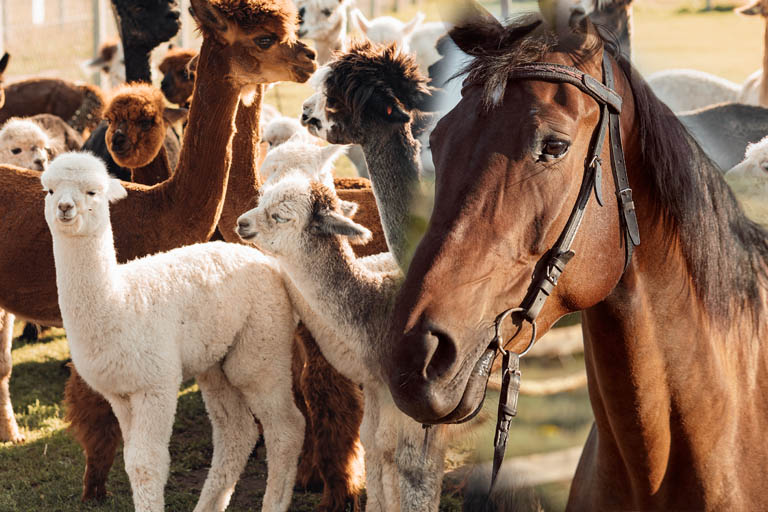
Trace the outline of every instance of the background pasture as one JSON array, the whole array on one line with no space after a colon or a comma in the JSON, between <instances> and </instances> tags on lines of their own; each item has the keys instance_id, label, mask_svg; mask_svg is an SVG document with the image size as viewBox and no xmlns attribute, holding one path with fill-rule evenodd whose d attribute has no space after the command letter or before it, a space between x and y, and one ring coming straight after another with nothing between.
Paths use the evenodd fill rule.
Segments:
<instances>
[{"instance_id":1,"label":"background pasture","mask_svg":"<svg viewBox=\"0 0 768 512\"><path fill-rule=\"evenodd\" d=\"M61 403L64 383L68 375L66 338L62 329L54 329L38 343L24 344L17 341L13 349L14 370L10 385L17 417L27 442L19 447L0 442L0 512L20 511L131 510L130 490L119 454L108 482L111 495L103 504L83 506L79 501L84 461L78 445L66 434ZM727 10L731 3L714 1L715 11L700 12L705 0L636 0L633 47L635 63L644 74L667 68L688 67L710 72L740 83L762 64L763 20L739 16ZM50 26L24 29L28 21L20 10L30 8L27 1L1 1L8 22L5 39L6 49L13 55L8 74L17 76L43 74L85 79L77 63L90 56L93 43L83 11L92 3L88 0L46 1L46 9L53 14L57 5L62 5L61 20L71 19L63 29ZM592 420L586 389L545 397L522 397L509 442L507 458L582 446ZM210 427L195 383L186 383L181 392L172 444L172 472L166 492L167 510L188 510L194 506L211 457ZM450 456L449 468L490 460L496 394L490 393L485 416L458 437ZM236 490L230 510L252 510L261 498L266 470L263 448L256 449ZM584 368L581 355L524 359L522 366L524 380L567 375ZM302 102L311 92L307 85L281 84L271 90L266 99L287 115L297 116ZM536 486L537 493L545 510L562 510L566 499L569 481ZM442 510L460 510L460 497L453 492L467 475L460 470L446 480ZM428 1L416 6L407 6L392 15L409 20L419 7L432 19L438 19L438 1ZM312 493L296 493L292 510L311 510L320 495ZM511 2L512 10L535 8L535 2ZM351 173L349 164L343 164L339 174ZM488 7L499 12L499 3L488 2Z\"/></svg>"}]
</instances>

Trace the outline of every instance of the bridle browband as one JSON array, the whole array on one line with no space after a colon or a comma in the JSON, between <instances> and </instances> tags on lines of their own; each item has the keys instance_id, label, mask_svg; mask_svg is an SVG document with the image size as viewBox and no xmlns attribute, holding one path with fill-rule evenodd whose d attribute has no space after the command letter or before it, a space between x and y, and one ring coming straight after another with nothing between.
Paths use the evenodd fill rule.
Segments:
<instances>
[{"instance_id":1,"label":"bridle browband","mask_svg":"<svg viewBox=\"0 0 768 512\"><path fill-rule=\"evenodd\" d=\"M640 245L639 230L622 147L619 116L622 106L622 98L615 91L614 73L609 55L603 50L603 83L574 67L550 63L534 63L517 66L510 73L509 80L532 80L571 84L590 96L600 105L600 119L592 140L585 164L584 174L577 199L567 222L554 246L548 251L544 265L534 274L529 291L519 307L507 309L498 315L494 321L495 335L490 344L478 361L473 372L484 378L487 384L493 362L498 352L502 353L502 380L494 445L494 455L491 483L492 490L504 456L511 419L516 416L521 376L519 359L530 351L536 340L536 319L556 285L567 264L575 254L571 249L593 191L599 205L603 207L601 155L606 136L609 138L611 162L625 246L624 273L630 264L634 246ZM521 332L524 322L531 323L532 331L531 340L522 352L514 353L503 348ZM502 334L503 322L510 316L518 326L516 331L505 343ZM450 414L441 423L462 423L474 417L482 406L482 400L477 409L466 417L453 419Z\"/></svg>"}]
</instances>

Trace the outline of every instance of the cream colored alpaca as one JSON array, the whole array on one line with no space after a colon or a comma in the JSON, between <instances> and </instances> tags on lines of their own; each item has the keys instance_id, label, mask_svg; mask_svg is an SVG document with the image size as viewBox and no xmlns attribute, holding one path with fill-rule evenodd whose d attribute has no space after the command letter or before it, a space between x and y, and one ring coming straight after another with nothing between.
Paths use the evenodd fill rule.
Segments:
<instances>
[{"instance_id":1,"label":"cream colored alpaca","mask_svg":"<svg viewBox=\"0 0 768 512\"><path fill-rule=\"evenodd\" d=\"M362 385L365 403L360 435L365 451L367 502L366 511L437 510L444 465L444 443L435 437L425 446L423 428L395 407L379 366L380 352L388 326L389 307L403 275L397 270L386 272L376 271L362 259L355 258L349 242L366 242L371 233L345 216L334 192L321 183L308 181L302 173L294 173L271 185L264 185L259 207L239 217L238 231L242 238L275 255L284 271L289 294L301 319L312 332L323 354L334 367L352 381Z\"/></svg>"},{"instance_id":2,"label":"cream colored alpaca","mask_svg":"<svg viewBox=\"0 0 768 512\"><path fill-rule=\"evenodd\" d=\"M334 51L345 51L346 45L347 19L347 6L350 0L294 0L300 17L299 37L315 40L318 64L323 64L329 60Z\"/></svg>"},{"instance_id":3,"label":"cream colored alpaca","mask_svg":"<svg viewBox=\"0 0 768 512\"><path fill-rule=\"evenodd\" d=\"M269 471L262 510L288 510L304 431L304 418L293 403L291 385L291 350L296 322L276 263L253 248L219 242L189 246L123 263L117 264L109 215L109 203L127 195L118 180L109 177L102 162L88 153L67 153L55 159L41 178L46 194L45 217L52 234L59 302L73 361L84 380L110 402L123 431L125 467L132 485L134 508L139 511L163 511L163 491L170 465L168 447L180 383L186 378L196 376L213 426L214 458L195 511L224 510L258 436L254 415L260 418L264 431Z\"/></svg>"},{"instance_id":4,"label":"cream colored alpaca","mask_svg":"<svg viewBox=\"0 0 768 512\"><path fill-rule=\"evenodd\" d=\"M768 136L759 141L747 147L744 160L726 172L725 177L748 217L754 221L768 228Z\"/></svg>"},{"instance_id":5,"label":"cream colored alpaca","mask_svg":"<svg viewBox=\"0 0 768 512\"><path fill-rule=\"evenodd\" d=\"M51 140L44 130L33 121L21 118L12 118L5 122L0 130L0 163L13 165L28 169L43 171L47 167L51 145Z\"/></svg>"},{"instance_id":6,"label":"cream colored alpaca","mask_svg":"<svg viewBox=\"0 0 768 512\"><path fill-rule=\"evenodd\" d=\"M280 180L288 173L294 171L301 171L307 178L322 182L330 188L334 187L332 168L336 159L346 150L346 146L333 144L322 147L309 141L318 139L312 136L302 127L303 133L296 134L280 145L271 149L266 156L260 168L260 174L266 183L274 183Z\"/></svg>"},{"instance_id":7,"label":"cream colored alpaca","mask_svg":"<svg viewBox=\"0 0 768 512\"><path fill-rule=\"evenodd\" d=\"M407 53L411 51L410 46L411 39L415 31L421 24L426 16L420 11L413 19L406 23L389 16L382 16L369 20L365 16L358 8L351 11L352 25L359 31L374 43L385 44L396 43L403 51Z\"/></svg>"},{"instance_id":8,"label":"cream colored alpaca","mask_svg":"<svg viewBox=\"0 0 768 512\"><path fill-rule=\"evenodd\" d=\"M269 151L286 142L294 136L297 135L305 141L309 142L316 139L303 127L298 119L285 116L279 115L263 125L262 132L262 141L267 142L269 146Z\"/></svg>"}]
</instances>

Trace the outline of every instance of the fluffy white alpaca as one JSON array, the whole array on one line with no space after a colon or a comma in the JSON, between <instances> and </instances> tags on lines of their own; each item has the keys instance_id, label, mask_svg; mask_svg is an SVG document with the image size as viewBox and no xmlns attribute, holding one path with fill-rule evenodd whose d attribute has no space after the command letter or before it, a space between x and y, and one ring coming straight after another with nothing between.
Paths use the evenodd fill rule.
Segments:
<instances>
[{"instance_id":1,"label":"fluffy white alpaca","mask_svg":"<svg viewBox=\"0 0 768 512\"><path fill-rule=\"evenodd\" d=\"M429 67L442 58L437 49L437 41L446 34L449 29L444 22L428 22L422 23L414 30L410 40L410 50L417 62L418 67L424 75L429 75Z\"/></svg>"},{"instance_id":2,"label":"fluffy white alpaca","mask_svg":"<svg viewBox=\"0 0 768 512\"><path fill-rule=\"evenodd\" d=\"M291 139L294 135L298 135L303 140L309 142L317 139L310 135L308 131L303 127L298 119L280 115L265 123L262 130L262 140L268 143L271 150Z\"/></svg>"},{"instance_id":3,"label":"fluffy white alpaca","mask_svg":"<svg viewBox=\"0 0 768 512\"><path fill-rule=\"evenodd\" d=\"M302 172L307 178L322 182L330 188L334 187L332 168L335 160L346 150L346 146L333 144L323 147L312 143L311 139L318 140L307 133L306 137L301 133L293 136L282 144L270 150L264 160L260 169L260 174L266 183L275 183L289 173L296 171ZM302 126L302 131L307 132Z\"/></svg>"},{"instance_id":4,"label":"fluffy white alpaca","mask_svg":"<svg viewBox=\"0 0 768 512\"><path fill-rule=\"evenodd\" d=\"M747 147L744 160L726 172L725 178L737 197L745 212L752 220L768 228L768 136L759 141Z\"/></svg>"},{"instance_id":5,"label":"fluffy white alpaca","mask_svg":"<svg viewBox=\"0 0 768 512\"><path fill-rule=\"evenodd\" d=\"M116 259L108 204L127 195L118 180L109 177L102 162L88 153L67 153L55 159L41 178L46 193L45 217L52 234L59 302L73 361L83 379L110 402L123 432L125 465L131 483L136 511L163 511L163 488L169 471L169 443L179 387L183 379L196 376L213 426L214 450L212 464L195 511L224 510L259 434L253 418L258 417L263 425L269 470L262 510L287 510L291 499L299 453L303 442L304 419L292 400L291 350L296 322L280 273L274 261L253 248L220 242L193 245L119 264Z\"/></svg>"},{"instance_id":6,"label":"fluffy white alpaca","mask_svg":"<svg viewBox=\"0 0 768 512\"><path fill-rule=\"evenodd\" d=\"M238 231L241 237L275 255L285 274L285 281L294 306L302 320L312 332L323 354L334 367L352 381L362 385L364 396L364 412L360 435L365 450L367 511L437 510L444 465L444 444L440 435L424 445L425 434L421 426L399 410L394 404L380 368L380 352L387 330L390 305L402 276L397 268L379 272L354 255L349 242L366 242L371 232L346 217L333 190L318 182L311 182L301 173L295 173L262 188L259 206L238 218Z\"/></svg>"},{"instance_id":7,"label":"fluffy white alpaca","mask_svg":"<svg viewBox=\"0 0 768 512\"><path fill-rule=\"evenodd\" d=\"M295 4L300 15L299 37L311 39L315 41L318 63L323 64L329 60L334 51L343 51L346 47L347 17L347 10L348 0L296 0Z\"/></svg>"},{"instance_id":8,"label":"fluffy white alpaca","mask_svg":"<svg viewBox=\"0 0 768 512\"><path fill-rule=\"evenodd\" d=\"M21 118L11 118L6 121L0 130L0 163L12 165L34 170L43 171L47 167L51 145L51 140L43 129L33 121Z\"/></svg>"},{"instance_id":9,"label":"fluffy white alpaca","mask_svg":"<svg viewBox=\"0 0 768 512\"><path fill-rule=\"evenodd\" d=\"M647 81L654 93L675 113L685 112L702 108L714 104L737 101L740 88L738 84L706 72L688 69L673 69L658 72L648 76Z\"/></svg>"},{"instance_id":10,"label":"fluffy white alpaca","mask_svg":"<svg viewBox=\"0 0 768 512\"><path fill-rule=\"evenodd\" d=\"M419 12L413 19L406 23L389 16L381 16L369 21L359 9L354 9L351 13L352 24L356 28L369 39L373 42L381 44L397 43L400 48L406 52L411 52L410 42L415 30L420 26L425 17L423 13Z\"/></svg>"}]
</instances>

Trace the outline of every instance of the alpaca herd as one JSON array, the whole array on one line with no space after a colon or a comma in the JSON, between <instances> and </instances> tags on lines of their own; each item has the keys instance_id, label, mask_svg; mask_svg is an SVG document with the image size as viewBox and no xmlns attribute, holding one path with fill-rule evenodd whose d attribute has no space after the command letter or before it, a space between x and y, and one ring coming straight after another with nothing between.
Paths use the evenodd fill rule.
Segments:
<instances>
[{"instance_id":1,"label":"alpaca herd","mask_svg":"<svg viewBox=\"0 0 768 512\"><path fill-rule=\"evenodd\" d=\"M449 431L443 426L429 431L394 405L385 370L392 311L418 237L415 206L434 169L428 141L437 120L460 100L461 72L469 58L446 36L450 23L427 22L420 12L407 23L387 16L370 19L345 0L190 0L191 12L202 37L201 49L170 48L160 61L161 87L153 86L151 52L178 31L179 13L174 2L156 1L140 14L126 0L112 0L122 39L103 46L98 57L83 65L108 75L111 92L63 80L33 79L3 87L6 108L0 109L0 218L5 219L0 265L0 441L24 442L14 416L9 388L14 317L65 329L73 366L64 394L70 431L85 453L82 500L104 498L109 471L121 441L135 511L163 511L170 464L169 444L181 382L196 379L212 426L213 456L195 511L225 511L258 437L263 434L268 470L261 510L289 511L294 489L319 481L324 491L318 510L359 510L362 488L368 511L438 511ZM742 86L693 70L671 70L651 76L648 82L720 167L747 215L768 227L768 108L768 62ZM614 31L629 55L632 0L582 0L569 3L569 13L588 13ZM300 118L286 117L262 102L269 84L282 81L309 82L315 93L304 100ZM361 177L335 178L334 161L346 153ZM768 18L768 0L755 0L739 12ZM10 61L7 55L0 62L0 78ZM314 51L297 38L314 40ZM348 24L362 37L347 36Z\"/></svg>"}]
</instances>

